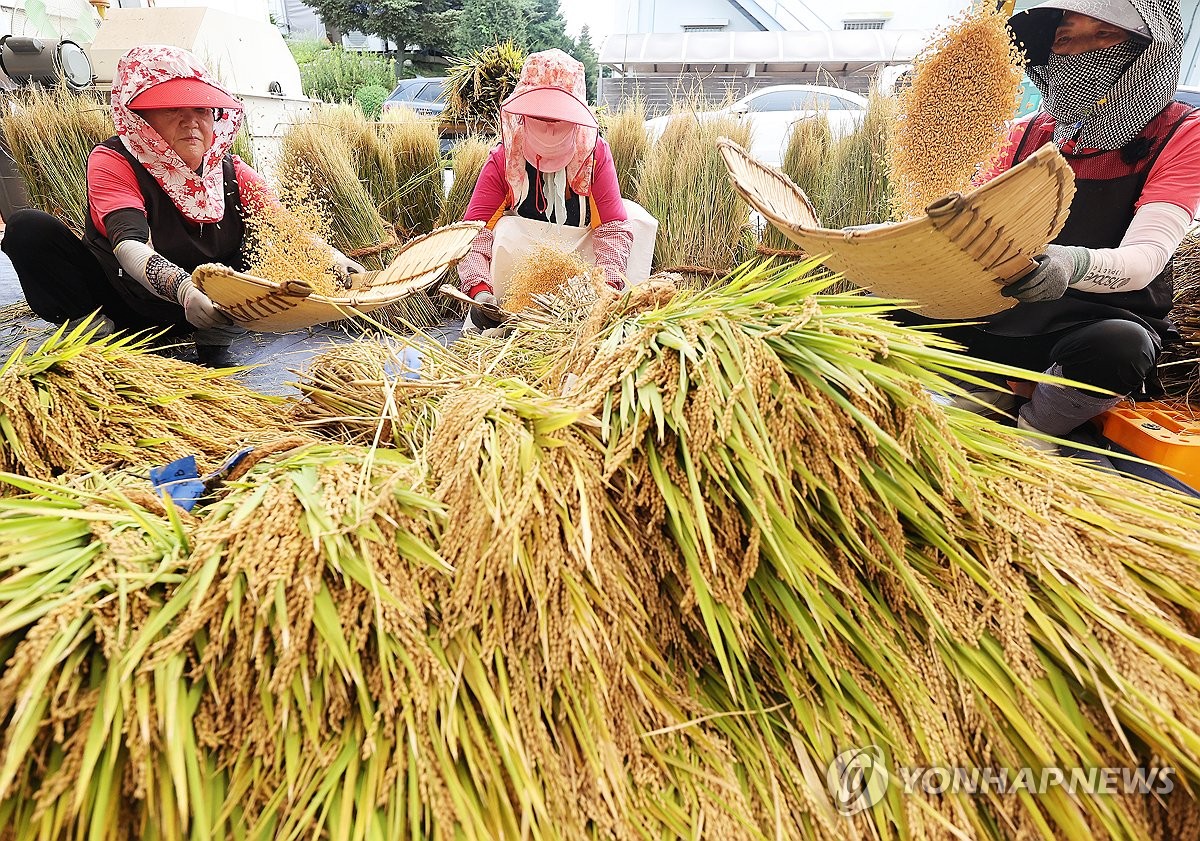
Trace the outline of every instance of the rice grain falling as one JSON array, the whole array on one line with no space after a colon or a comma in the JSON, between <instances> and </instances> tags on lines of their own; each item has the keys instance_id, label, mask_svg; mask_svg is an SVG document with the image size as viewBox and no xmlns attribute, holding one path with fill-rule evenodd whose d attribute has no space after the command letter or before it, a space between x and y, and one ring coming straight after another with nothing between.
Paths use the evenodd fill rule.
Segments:
<instances>
[{"instance_id":1,"label":"rice grain falling","mask_svg":"<svg viewBox=\"0 0 1200 841\"><path fill-rule=\"evenodd\" d=\"M553 292L573 277L588 275L593 268L576 253L564 251L552 245L538 244L510 278L504 304L510 312L518 312L533 304L533 296Z\"/></svg>"},{"instance_id":2,"label":"rice grain falling","mask_svg":"<svg viewBox=\"0 0 1200 841\"><path fill-rule=\"evenodd\" d=\"M996 160L1003 149L1006 123L1015 118L1023 75L1022 54L1011 42L1004 13L984 3L982 7L954 19L913 62L913 83L898 94L899 112L893 136L891 163L897 214L902 219L922 215L927 206L951 192L966 192L977 172Z\"/></svg>"},{"instance_id":3,"label":"rice grain falling","mask_svg":"<svg viewBox=\"0 0 1200 841\"><path fill-rule=\"evenodd\" d=\"M250 197L244 219L247 235L243 246L249 274L278 283L296 279L309 284L320 295L340 295L345 289L333 266L329 249L319 238L326 235L328 226L324 222L320 203L310 197L307 182L302 182L291 188L285 207L266 195Z\"/></svg>"}]
</instances>

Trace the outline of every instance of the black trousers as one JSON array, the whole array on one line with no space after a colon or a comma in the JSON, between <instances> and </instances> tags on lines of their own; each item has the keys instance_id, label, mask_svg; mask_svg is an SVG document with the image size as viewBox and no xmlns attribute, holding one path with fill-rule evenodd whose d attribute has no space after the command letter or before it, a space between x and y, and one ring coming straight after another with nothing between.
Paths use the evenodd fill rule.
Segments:
<instances>
[{"instance_id":1,"label":"black trousers","mask_svg":"<svg viewBox=\"0 0 1200 841\"><path fill-rule=\"evenodd\" d=\"M99 310L113 321L117 328L131 331L168 329L172 333L187 333L195 329L188 325L180 307L178 320L173 323L159 322L132 308L113 286L92 251L58 219L39 210L25 209L8 218L0 247L12 263L29 306L40 318L58 324Z\"/></svg>"},{"instance_id":2,"label":"black trousers","mask_svg":"<svg viewBox=\"0 0 1200 841\"><path fill-rule=\"evenodd\" d=\"M1157 335L1136 322L1117 319L1106 319L1051 333L1027 337L1008 337L989 333L976 327L943 327L936 332L963 345L967 355L1036 372L1042 372L1056 364L1060 366L1064 377L1124 395L1142 393L1145 381L1152 377L1161 343ZM894 319L910 325L937 323L908 312L893 314Z\"/></svg>"}]
</instances>

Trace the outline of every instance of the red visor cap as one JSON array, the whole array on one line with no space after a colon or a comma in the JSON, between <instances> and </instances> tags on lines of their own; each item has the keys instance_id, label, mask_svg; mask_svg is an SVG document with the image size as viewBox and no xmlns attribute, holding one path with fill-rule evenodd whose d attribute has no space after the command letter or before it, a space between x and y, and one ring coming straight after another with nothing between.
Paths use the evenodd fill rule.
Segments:
<instances>
[{"instance_id":1,"label":"red visor cap","mask_svg":"<svg viewBox=\"0 0 1200 841\"><path fill-rule=\"evenodd\" d=\"M134 97L129 103L128 108L136 110L178 108L205 108L243 110L243 104L213 85L195 78L177 78L158 83Z\"/></svg>"}]
</instances>

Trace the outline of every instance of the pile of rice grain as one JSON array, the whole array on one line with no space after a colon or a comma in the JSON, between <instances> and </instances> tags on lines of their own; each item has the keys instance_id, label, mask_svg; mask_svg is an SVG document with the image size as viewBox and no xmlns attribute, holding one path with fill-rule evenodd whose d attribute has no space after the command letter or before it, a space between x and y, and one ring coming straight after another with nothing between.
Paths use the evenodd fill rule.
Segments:
<instances>
[{"instance_id":1,"label":"pile of rice grain","mask_svg":"<svg viewBox=\"0 0 1200 841\"><path fill-rule=\"evenodd\" d=\"M513 274L509 281L504 303L505 308L512 312L518 312L532 305L534 295L554 292L571 278L590 274L593 268L574 251L565 251L555 246L543 243L534 248Z\"/></svg>"},{"instance_id":2,"label":"pile of rice grain","mask_svg":"<svg viewBox=\"0 0 1200 841\"><path fill-rule=\"evenodd\" d=\"M1024 70L1021 52L1012 44L1004 13L987 3L951 21L913 63L913 83L898 94L899 110L891 147L891 167L898 219L921 216L927 206L951 192L967 192L976 173L997 159L1005 145L1006 123L1016 116Z\"/></svg>"}]
</instances>

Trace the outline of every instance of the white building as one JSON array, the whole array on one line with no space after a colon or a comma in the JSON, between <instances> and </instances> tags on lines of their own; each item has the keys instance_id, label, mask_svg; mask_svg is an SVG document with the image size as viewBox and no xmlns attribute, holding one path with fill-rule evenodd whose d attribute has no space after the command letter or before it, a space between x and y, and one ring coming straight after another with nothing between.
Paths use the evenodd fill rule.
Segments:
<instances>
[{"instance_id":1,"label":"white building","mask_svg":"<svg viewBox=\"0 0 1200 841\"><path fill-rule=\"evenodd\" d=\"M602 80L597 99L613 107L635 96L642 98L653 113L665 110L674 98L701 93L710 100L742 95L758 87L784 83L830 83L863 93L881 72L886 81L893 68L910 60L937 27L968 8L973 0L701 0L629 0L619 27L627 31L609 36L600 47L600 62L612 75ZM1180 81L1184 84L1200 84L1200 0L1180 0L1187 38ZM1018 0L1017 9L1036 5L1039 0Z\"/></svg>"},{"instance_id":2,"label":"white building","mask_svg":"<svg viewBox=\"0 0 1200 841\"><path fill-rule=\"evenodd\" d=\"M630 0L625 26L634 25L632 31L640 33L689 32L792 31L823 31L868 29L929 30L967 5L966 0L841 0L832 2L817 0L671 0Z\"/></svg>"}]
</instances>

